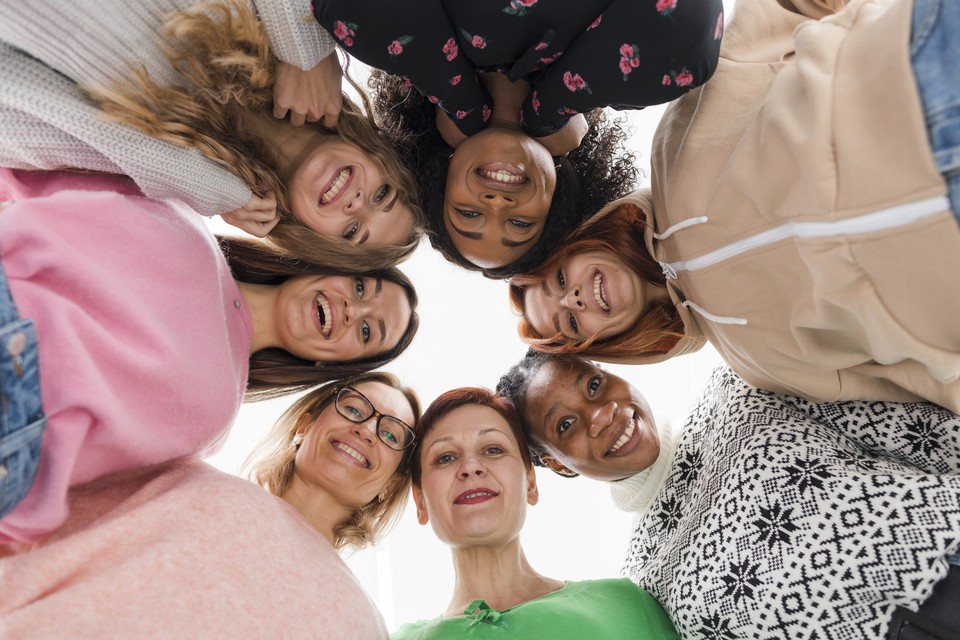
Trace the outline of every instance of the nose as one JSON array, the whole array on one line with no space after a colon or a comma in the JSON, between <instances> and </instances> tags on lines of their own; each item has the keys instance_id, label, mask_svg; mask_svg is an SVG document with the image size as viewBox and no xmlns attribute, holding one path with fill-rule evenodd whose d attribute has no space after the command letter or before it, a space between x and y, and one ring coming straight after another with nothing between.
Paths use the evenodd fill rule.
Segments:
<instances>
[{"instance_id":1,"label":"nose","mask_svg":"<svg viewBox=\"0 0 960 640\"><path fill-rule=\"evenodd\" d=\"M346 198L344 209L345 212L356 215L366 210L367 204L361 189L356 189L351 193L345 194Z\"/></svg>"},{"instance_id":2,"label":"nose","mask_svg":"<svg viewBox=\"0 0 960 640\"><path fill-rule=\"evenodd\" d=\"M513 207L517 205L518 201L514 195L491 191L485 191L480 194L482 199L492 206L507 207Z\"/></svg>"},{"instance_id":3,"label":"nose","mask_svg":"<svg viewBox=\"0 0 960 640\"><path fill-rule=\"evenodd\" d=\"M578 285L571 285L562 299L562 303L565 308L572 310L580 310L585 309L585 304L583 300L581 287Z\"/></svg>"},{"instance_id":4,"label":"nose","mask_svg":"<svg viewBox=\"0 0 960 640\"><path fill-rule=\"evenodd\" d=\"M354 435L372 445L376 443L376 419L372 416L371 418L361 423L356 423L352 426L351 431Z\"/></svg>"},{"instance_id":5,"label":"nose","mask_svg":"<svg viewBox=\"0 0 960 640\"><path fill-rule=\"evenodd\" d=\"M485 475L485 468L481 461L475 456L466 456L461 459L461 466L458 475L461 479L465 479L471 476L481 476Z\"/></svg>"},{"instance_id":6,"label":"nose","mask_svg":"<svg viewBox=\"0 0 960 640\"><path fill-rule=\"evenodd\" d=\"M369 314L371 310L372 302L367 300L350 300L344 297L343 304L343 324L349 327L353 325L357 320Z\"/></svg>"},{"instance_id":7,"label":"nose","mask_svg":"<svg viewBox=\"0 0 960 640\"><path fill-rule=\"evenodd\" d=\"M611 400L595 410L591 416L589 428L589 433L591 437L597 437L607 427L612 423L619 409L619 404Z\"/></svg>"}]
</instances>

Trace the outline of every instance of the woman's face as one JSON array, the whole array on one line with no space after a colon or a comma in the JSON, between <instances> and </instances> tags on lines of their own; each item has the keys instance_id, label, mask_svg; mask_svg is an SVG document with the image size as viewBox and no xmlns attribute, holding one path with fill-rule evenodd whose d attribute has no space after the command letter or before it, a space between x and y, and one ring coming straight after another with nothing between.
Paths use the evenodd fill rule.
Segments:
<instances>
[{"instance_id":1,"label":"woman's face","mask_svg":"<svg viewBox=\"0 0 960 640\"><path fill-rule=\"evenodd\" d=\"M414 496L420 524L430 521L437 536L452 548L506 543L517 537L524 523L527 504L534 505L538 499L535 475L532 466L525 466L518 445L508 424L494 409L480 405L466 405L457 408L439 420L423 441L419 452L421 468L421 488L414 487Z\"/></svg>"},{"instance_id":2,"label":"woman's face","mask_svg":"<svg viewBox=\"0 0 960 640\"><path fill-rule=\"evenodd\" d=\"M594 336L605 339L620 335L635 325L649 303L648 284L613 253L606 251L573 254L562 262L554 273L550 274L538 285L528 285L524 291L524 316L541 337L549 337L561 332L570 342L579 342Z\"/></svg>"},{"instance_id":3,"label":"woman's face","mask_svg":"<svg viewBox=\"0 0 960 640\"><path fill-rule=\"evenodd\" d=\"M296 161L294 171L288 183L292 211L300 222L321 235L342 237L354 243L378 246L395 246L408 244L411 236L414 222L413 213L407 205L401 203L396 188L385 180L377 163L364 151L336 137L324 136L322 142L309 149L301 160Z\"/></svg>"},{"instance_id":4,"label":"woman's face","mask_svg":"<svg viewBox=\"0 0 960 640\"><path fill-rule=\"evenodd\" d=\"M371 357L384 353L396 346L409 325L412 311L405 290L396 282L368 276L298 276L280 283L273 318L280 341L279 347L303 359L324 362L340 362Z\"/></svg>"},{"instance_id":5,"label":"woman's face","mask_svg":"<svg viewBox=\"0 0 960 640\"><path fill-rule=\"evenodd\" d=\"M556 184L556 172L550 152L534 139L520 132L499 128L488 128L463 141L451 156L444 200L444 222L446 231L462 256L473 264L485 268L499 267L512 263L524 255L542 234Z\"/></svg>"},{"instance_id":6,"label":"woman's face","mask_svg":"<svg viewBox=\"0 0 960 640\"><path fill-rule=\"evenodd\" d=\"M546 361L529 382L525 395L527 399L523 417L535 439L543 445L549 454L540 458L554 470L562 470L556 465L597 480L614 481L636 474L652 465L658 457L660 448L658 432L650 407L642 394L623 379L600 369L585 360L570 362Z\"/></svg>"},{"instance_id":7,"label":"woman's face","mask_svg":"<svg viewBox=\"0 0 960 640\"><path fill-rule=\"evenodd\" d=\"M376 437L376 416L363 423L354 423L339 415L332 400L311 423L305 425L300 432L302 441L296 455L294 473L297 479L309 486L325 492L334 497L339 504L351 509L368 503L382 491L396 472L404 453L391 449ZM414 413L408 401L401 391L380 382L365 382L353 386L356 390L363 394L380 413L398 418L408 424L414 425Z\"/></svg>"}]
</instances>

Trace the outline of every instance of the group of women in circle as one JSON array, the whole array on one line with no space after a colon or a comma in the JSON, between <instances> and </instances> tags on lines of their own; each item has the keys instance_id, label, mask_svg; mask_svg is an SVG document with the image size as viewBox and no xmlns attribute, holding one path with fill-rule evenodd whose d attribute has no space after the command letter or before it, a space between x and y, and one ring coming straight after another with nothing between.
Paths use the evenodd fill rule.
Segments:
<instances>
[{"instance_id":1,"label":"group of women in circle","mask_svg":"<svg viewBox=\"0 0 960 640\"><path fill-rule=\"evenodd\" d=\"M649 473L667 441L638 391L601 404L606 387L628 389L582 359L650 365L711 343L746 385L819 403L869 400L929 407L949 425L960 408L960 336L955 327L960 205L955 123L957 11L939 0L741 0L726 24L721 0L409 2L139 0L135 3L0 1L0 254L3 266L2 380L4 411L0 537L10 572L34 571L22 551L74 544L70 496L107 476L208 453L222 441L242 402L304 391L248 462L250 477L295 510L272 517L304 520L335 549L372 543L391 526L412 487L418 518L454 549L457 580L449 609L436 621L401 628L399 638L484 637L670 637L697 633L662 593L625 579L566 583L541 575L526 561L518 537L526 506L538 500L533 464L618 483ZM418 330L417 291L397 266L423 235L452 263L508 283L522 338L536 350L503 378L498 394L474 387L443 393L422 416L416 394L379 369L405 350ZM651 187L641 190L623 125L603 112L671 102L653 141ZM344 93L337 49L375 68L357 103ZM929 567L914 591L882 610L924 601L947 569ZM217 215L256 238L211 237L199 215ZM581 374L532 383L547 360ZM926 553L944 559L956 552L957 535ZM38 624L7 597L9 619ZM368 610L369 634L383 634L382 621ZM324 620L331 636L349 622Z\"/></svg>"}]
</instances>

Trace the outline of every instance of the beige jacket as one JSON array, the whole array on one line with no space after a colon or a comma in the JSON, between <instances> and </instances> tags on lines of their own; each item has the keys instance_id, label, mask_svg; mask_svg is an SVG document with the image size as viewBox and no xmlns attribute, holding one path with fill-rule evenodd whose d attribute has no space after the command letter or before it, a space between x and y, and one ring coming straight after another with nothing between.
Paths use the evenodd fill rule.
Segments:
<instances>
[{"instance_id":1,"label":"beige jacket","mask_svg":"<svg viewBox=\"0 0 960 640\"><path fill-rule=\"evenodd\" d=\"M933 162L908 55L912 4L911 0L793 0L793 11L788 0L739 0L724 39L718 71L706 85L685 95L669 108L656 133L652 157L652 192L639 192L630 198L653 216L646 244L668 275L668 288L690 337L677 350L690 350L705 336L743 379L755 386L821 401L850 399L929 400L960 412L960 229L950 213L944 181Z\"/></svg>"}]
</instances>

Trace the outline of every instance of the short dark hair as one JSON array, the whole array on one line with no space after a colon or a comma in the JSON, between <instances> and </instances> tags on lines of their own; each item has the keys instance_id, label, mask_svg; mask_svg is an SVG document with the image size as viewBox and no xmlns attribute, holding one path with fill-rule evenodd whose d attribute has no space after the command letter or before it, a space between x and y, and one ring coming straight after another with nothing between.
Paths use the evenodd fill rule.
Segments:
<instances>
[{"instance_id":1,"label":"short dark hair","mask_svg":"<svg viewBox=\"0 0 960 640\"><path fill-rule=\"evenodd\" d=\"M416 450L413 456L411 468L412 478L414 486L421 486L422 468L420 460L420 451L426 436L441 419L456 409L464 406L475 405L487 407L497 412L508 425L517 442L524 465L533 464L522 420L513 405L505 397L496 394L485 388L477 387L464 387L447 391L436 398L427 409L418 424L417 433Z\"/></svg>"}]
</instances>

